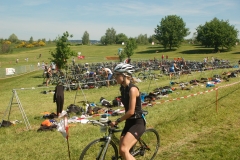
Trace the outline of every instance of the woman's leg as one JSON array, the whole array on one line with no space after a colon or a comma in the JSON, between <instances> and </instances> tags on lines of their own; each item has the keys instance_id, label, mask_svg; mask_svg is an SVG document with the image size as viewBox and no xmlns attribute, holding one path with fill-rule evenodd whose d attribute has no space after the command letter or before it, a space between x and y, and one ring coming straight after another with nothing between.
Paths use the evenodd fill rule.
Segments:
<instances>
[{"instance_id":1,"label":"woman's leg","mask_svg":"<svg viewBox=\"0 0 240 160\"><path fill-rule=\"evenodd\" d=\"M135 158L131 155L129 151L133 145L137 142L136 138L129 132L127 132L126 135L121 137L120 142L119 151L121 156L126 160L135 160Z\"/></svg>"}]
</instances>

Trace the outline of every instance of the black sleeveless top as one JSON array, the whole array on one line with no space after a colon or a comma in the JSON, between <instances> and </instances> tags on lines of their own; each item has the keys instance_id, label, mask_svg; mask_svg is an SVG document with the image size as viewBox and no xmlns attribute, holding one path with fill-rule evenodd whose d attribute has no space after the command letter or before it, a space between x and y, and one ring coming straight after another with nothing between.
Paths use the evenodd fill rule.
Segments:
<instances>
[{"instance_id":1,"label":"black sleeveless top","mask_svg":"<svg viewBox=\"0 0 240 160\"><path fill-rule=\"evenodd\" d=\"M121 86L120 88L121 96L121 100L124 106L125 110L126 113L129 109L129 101L130 97L129 94L130 90L132 87L136 87L139 91L139 88L133 84L131 82L127 87ZM142 118L142 107L141 103L140 92L138 97L136 97L136 101L135 112L133 116L128 119L131 119Z\"/></svg>"}]
</instances>

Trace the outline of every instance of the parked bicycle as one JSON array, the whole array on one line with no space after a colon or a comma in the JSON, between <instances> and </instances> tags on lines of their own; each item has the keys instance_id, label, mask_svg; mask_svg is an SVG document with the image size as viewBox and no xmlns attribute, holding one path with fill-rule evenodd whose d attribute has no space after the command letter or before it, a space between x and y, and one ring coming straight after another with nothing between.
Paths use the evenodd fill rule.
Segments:
<instances>
[{"instance_id":1,"label":"parked bicycle","mask_svg":"<svg viewBox=\"0 0 240 160\"><path fill-rule=\"evenodd\" d=\"M147 69L145 69L138 74L138 78L141 80L148 80L146 79L153 80L151 79L156 78L155 72L154 74L151 69L145 68Z\"/></svg>"},{"instance_id":2,"label":"parked bicycle","mask_svg":"<svg viewBox=\"0 0 240 160\"><path fill-rule=\"evenodd\" d=\"M83 150L80 156L80 160L114 160L123 159L119 156L118 147L119 143L119 139L116 137L114 133L121 132L120 128L119 130L117 126L113 128L109 126L111 122L109 119L107 122L103 123L97 120L90 120L89 122L93 124L94 125L98 125L101 127L101 131L106 133L106 135L101 138L95 140L88 144ZM158 133L155 129L151 128L147 129L146 130L134 146L130 149L130 153L139 160L153 160L155 157L157 153L160 146L160 138Z\"/></svg>"},{"instance_id":3,"label":"parked bicycle","mask_svg":"<svg viewBox=\"0 0 240 160\"><path fill-rule=\"evenodd\" d=\"M168 73L171 74L170 80L176 80L180 79L181 73L181 71L178 71L174 72Z\"/></svg>"}]
</instances>

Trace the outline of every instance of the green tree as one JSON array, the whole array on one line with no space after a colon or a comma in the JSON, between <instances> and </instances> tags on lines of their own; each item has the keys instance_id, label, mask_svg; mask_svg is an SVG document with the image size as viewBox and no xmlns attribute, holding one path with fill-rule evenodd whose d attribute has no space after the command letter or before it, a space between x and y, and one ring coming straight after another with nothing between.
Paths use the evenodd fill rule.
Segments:
<instances>
[{"instance_id":1,"label":"green tree","mask_svg":"<svg viewBox=\"0 0 240 160\"><path fill-rule=\"evenodd\" d=\"M102 36L100 40L101 44L104 45L105 45L106 37L107 36Z\"/></svg>"},{"instance_id":2,"label":"green tree","mask_svg":"<svg viewBox=\"0 0 240 160\"><path fill-rule=\"evenodd\" d=\"M31 35L29 42L30 44L34 42L33 37Z\"/></svg>"},{"instance_id":3,"label":"green tree","mask_svg":"<svg viewBox=\"0 0 240 160\"><path fill-rule=\"evenodd\" d=\"M121 63L127 55L126 54L123 50L119 55L119 59Z\"/></svg>"},{"instance_id":4,"label":"green tree","mask_svg":"<svg viewBox=\"0 0 240 160\"><path fill-rule=\"evenodd\" d=\"M144 44L145 45L149 43L148 40L147 34L142 35L141 33L137 38L136 42L139 44Z\"/></svg>"},{"instance_id":5,"label":"green tree","mask_svg":"<svg viewBox=\"0 0 240 160\"><path fill-rule=\"evenodd\" d=\"M108 45L115 44L116 42L116 32L114 28L110 28L112 29L108 28L106 31L105 36L105 44Z\"/></svg>"},{"instance_id":6,"label":"green tree","mask_svg":"<svg viewBox=\"0 0 240 160\"><path fill-rule=\"evenodd\" d=\"M8 39L10 42L14 43L18 42L18 38L15 34L11 34Z\"/></svg>"},{"instance_id":7,"label":"green tree","mask_svg":"<svg viewBox=\"0 0 240 160\"><path fill-rule=\"evenodd\" d=\"M232 25L230 25L228 21L225 21L215 18L209 22L207 22L203 25L199 25L196 30L197 30L197 40L202 43L205 47L214 47L215 51L218 51L220 46L221 48L222 46L222 51L224 46L227 50L231 50L232 47L235 46L236 41L237 43L238 33L239 31Z\"/></svg>"},{"instance_id":8,"label":"green tree","mask_svg":"<svg viewBox=\"0 0 240 160\"><path fill-rule=\"evenodd\" d=\"M125 53L128 58L129 58L134 54L134 50L137 49L137 44L135 39L133 38L129 38L126 45L124 49L124 55Z\"/></svg>"},{"instance_id":9,"label":"green tree","mask_svg":"<svg viewBox=\"0 0 240 160\"><path fill-rule=\"evenodd\" d=\"M89 33L86 31L85 31L82 38L82 43L83 45L87 45L90 44Z\"/></svg>"},{"instance_id":10,"label":"green tree","mask_svg":"<svg viewBox=\"0 0 240 160\"><path fill-rule=\"evenodd\" d=\"M160 25L157 25L157 28L154 29L155 33L155 38L163 45L165 49L168 47L171 49L173 48L171 47L180 47L181 42L185 39L183 38L190 34L189 29L185 27L186 25L182 18L178 16L174 15L170 15L168 16L167 16L161 20Z\"/></svg>"},{"instance_id":11,"label":"green tree","mask_svg":"<svg viewBox=\"0 0 240 160\"><path fill-rule=\"evenodd\" d=\"M77 54L76 52L71 50L69 41L68 40L69 36L71 38L74 36L70 35L67 31L65 32L64 32L62 36L57 38L56 41L56 46L55 50L51 50L49 51L52 56L52 58L50 58L51 61L55 63L58 67L60 69L61 69L67 66L67 60L73 56L77 56Z\"/></svg>"},{"instance_id":12,"label":"green tree","mask_svg":"<svg viewBox=\"0 0 240 160\"><path fill-rule=\"evenodd\" d=\"M157 39L156 40L155 35L151 35L150 37L149 35L148 42L150 43L154 42L155 44L158 43L159 43Z\"/></svg>"},{"instance_id":13,"label":"green tree","mask_svg":"<svg viewBox=\"0 0 240 160\"><path fill-rule=\"evenodd\" d=\"M46 39L44 37L41 41L45 43L46 43Z\"/></svg>"},{"instance_id":14,"label":"green tree","mask_svg":"<svg viewBox=\"0 0 240 160\"><path fill-rule=\"evenodd\" d=\"M116 35L116 44L122 44L122 42L127 42L128 38L125 34L121 33L120 33Z\"/></svg>"}]
</instances>

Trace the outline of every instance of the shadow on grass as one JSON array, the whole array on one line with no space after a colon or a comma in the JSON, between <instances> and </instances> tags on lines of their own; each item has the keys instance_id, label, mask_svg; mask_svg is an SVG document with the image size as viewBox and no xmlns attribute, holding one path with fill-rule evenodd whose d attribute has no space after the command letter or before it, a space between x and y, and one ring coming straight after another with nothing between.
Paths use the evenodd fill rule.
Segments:
<instances>
[{"instance_id":1,"label":"shadow on grass","mask_svg":"<svg viewBox=\"0 0 240 160\"><path fill-rule=\"evenodd\" d=\"M212 49L196 49L192 50L188 50L182 51L179 53L186 54L210 54L214 53Z\"/></svg>"},{"instance_id":2,"label":"shadow on grass","mask_svg":"<svg viewBox=\"0 0 240 160\"><path fill-rule=\"evenodd\" d=\"M146 48L150 49L164 49L164 47L162 46L153 46L149 47Z\"/></svg>"},{"instance_id":3,"label":"shadow on grass","mask_svg":"<svg viewBox=\"0 0 240 160\"><path fill-rule=\"evenodd\" d=\"M240 52L233 52L235 53L231 53L234 54L240 54Z\"/></svg>"},{"instance_id":4,"label":"shadow on grass","mask_svg":"<svg viewBox=\"0 0 240 160\"><path fill-rule=\"evenodd\" d=\"M43 76L41 75L37 76L33 76L33 78L42 78L43 80Z\"/></svg>"},{"instance_id":5,"label":"shadow on grass","mask_svg":"<svg viewBox=\"0 0 240 160\"><path fill-rule=\"evenodd\" d=\"M188 50L182 51L179 53L186 54L218 54L227 52L228 51L223 51L217 52L212 49L208 48L207 49L205 48L203 49L198 49Z\"/></svg>"},{"instance_id":6,"label":"shadow on grass","mask_svg":"<svg viewBox=\"0 0 240 160\"><path fill-rule=\"evenodd\" d=\"M135 53L140 54L150 54L159 53L166 52L164 53L169 52L175 51L178 49L173 49L169 50L171 49L168 49L164 50L166 49L161 49L161 47L156 47L156 48L148 50L137 52Z\"/></svg>"}]
</instances>

